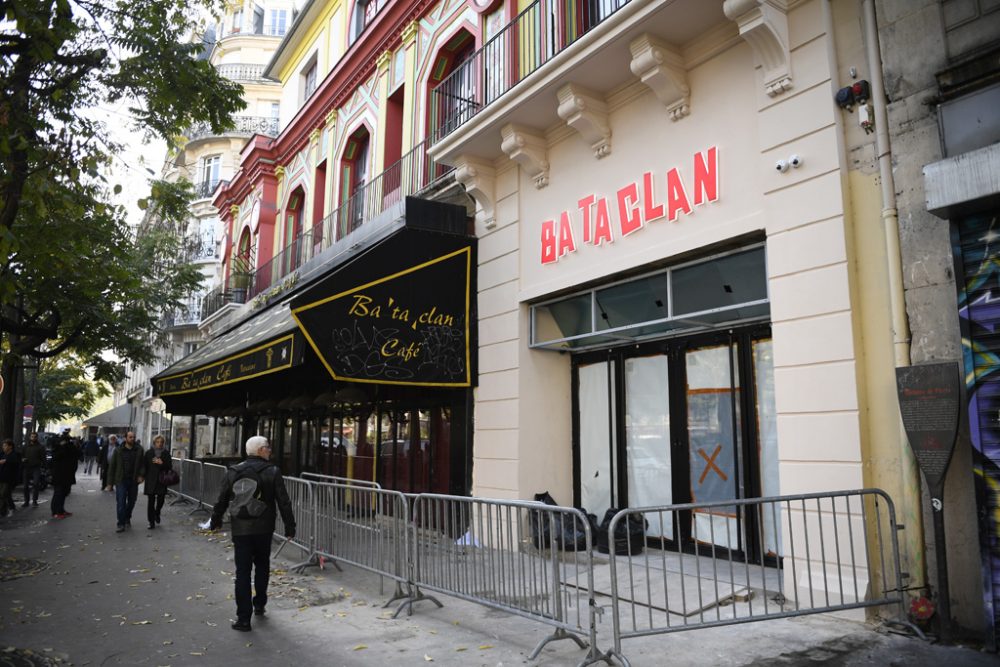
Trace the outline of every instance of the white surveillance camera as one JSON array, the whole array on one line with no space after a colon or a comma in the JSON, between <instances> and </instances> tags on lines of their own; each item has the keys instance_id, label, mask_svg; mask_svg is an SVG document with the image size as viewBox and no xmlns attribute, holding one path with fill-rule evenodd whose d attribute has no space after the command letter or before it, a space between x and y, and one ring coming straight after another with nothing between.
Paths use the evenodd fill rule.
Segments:
<instances>
[{"instance_id":1,"label":"white surveillance camera","mask_svg":"<svg viewBox=\"0 0 1000 667\"><path fill-rule=\"evenodd\" d=\"M802 165L803 161L801 157L796 154L794 154L789 157L788 162L792 168L798 168Z\"/></svg>"},{"instance_id":2,"label":"white surveillance camera","mask_svg":"<svg viewBox=\"0 0 1000 667\"><path fill-rule=\"evenodd\" d=\"M789 168L789 164L784 160L778 160L775 165L776 170L781 173L787 172Z\"/></svg>"}]
</instances>

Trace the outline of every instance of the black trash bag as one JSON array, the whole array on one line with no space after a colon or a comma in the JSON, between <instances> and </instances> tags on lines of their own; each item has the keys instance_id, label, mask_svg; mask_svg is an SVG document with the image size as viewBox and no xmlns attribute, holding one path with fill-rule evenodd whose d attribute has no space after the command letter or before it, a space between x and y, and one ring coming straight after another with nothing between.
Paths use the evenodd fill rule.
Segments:
<instances>
[{"instance_id":1,"label":"black trash bag","mask_svg":"<svg viewBox=\"0 0 1000 667\"><path fill-rule=\"evenodd\" d=\"M575 515L563 515L563 524L561 534L562 549L566 551L587 551L587 534L586 529L581 518ZM577 508L585 515L587 513L580 508ZM594 535L593 528L590 535Z\"/></svg>"},{"instance_id":2,"label":"black trash bag","mask_svg":"<svg viewBox=\"0 0 1000 667\"><path fill-rule=\"evenodd\" d=\"M645 536L646 522L640 515L630 514L623 520L617 523L614 538L614 555L636 555L642 553L645 545ZM597 549L600 553L607 554L611 553L611 546L609 542L609 532L612 519L620 510L616 508L609 508L600 524L596 538Z\"/></svg>"},{"instance_id":3,"label":"black trash bag","mask_svg":"<svg viewBox=\"0 0 1000 667\"><path fill-rule=\"evenodd\" d=\"M539 549L547 549L551 546L558 548L562 531L562 524L561 517L556 516L554 521L550 519L548 513L532 510L528 513L533 545ZM559 505L548 492L535 494L534 501L553 506ZM556 544L552 545L552 532L554 528L556 536Z\"/></svg>"}]
</instances>

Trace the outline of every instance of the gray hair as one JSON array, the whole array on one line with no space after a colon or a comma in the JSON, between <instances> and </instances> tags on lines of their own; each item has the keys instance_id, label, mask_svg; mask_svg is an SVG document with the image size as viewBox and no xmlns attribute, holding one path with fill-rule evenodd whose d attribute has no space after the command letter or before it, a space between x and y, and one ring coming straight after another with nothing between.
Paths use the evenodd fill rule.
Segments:
<instances>
[{"instance_id":1,"label":"gray hair","mask_svg":"<svg viewBox=\"0 0 1000 667\"><path fill-rule=\"evenodd\" d=\"M248 456L258 456L260 448L269 446L268 440L263 436L257 435L248 439L246 443L246 452Z\"/></svg>"}]
</instances>

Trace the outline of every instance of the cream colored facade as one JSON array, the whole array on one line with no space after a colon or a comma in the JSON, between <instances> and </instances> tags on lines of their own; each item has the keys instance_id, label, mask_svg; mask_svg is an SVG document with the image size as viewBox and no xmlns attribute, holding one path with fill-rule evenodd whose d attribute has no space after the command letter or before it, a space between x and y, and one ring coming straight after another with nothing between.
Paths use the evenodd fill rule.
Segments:
<instances>
[{"instance_id":1,"label":"cream colored facade","mask_svg":"<svg viewBox=\"0 0 1000 667\"><path fill-rule=\"evenodd\" d=\"M869 79L856 3L846 1L662 3L634 0L432 148L434 157L457 165L457 178L477 201L476 231L479 238L479 370L473 475L475 495L524 499L546 489L565 505L574 499L571 356L530 348L530 304L713 252L746 239L765 239L781 495L880 486L892 495L904 524L903 570L912 573L908 585L922 585L918 474L900 428L895 392L890 280L872 139L858 126L857 116L836 108L834 91L859 79ZM664 202L663 176L676 166L690 198L695 155L717 147L719 196L672 221L654 220L625 236L618 227L616 192L633 181L641 194L645 172L656 175L658 204ZM581 242L579 199L588 195L608 198L615 241L597 246ZM559 220L563 210L571 213L576 249L550 264L540 262L542 221ZM782 171L775 166L798 155L800 166Z\"/></svg>"}]
</instances>

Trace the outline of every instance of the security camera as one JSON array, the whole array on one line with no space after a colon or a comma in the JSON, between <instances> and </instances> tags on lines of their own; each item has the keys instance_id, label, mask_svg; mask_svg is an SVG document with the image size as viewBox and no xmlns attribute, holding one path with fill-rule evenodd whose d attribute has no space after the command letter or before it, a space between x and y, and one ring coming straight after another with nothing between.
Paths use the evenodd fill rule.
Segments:
<instances>
[{"instance_id":1,"label":"security camera","mask_svg":"<svg viewBox=\"0 0 1000 667\"><path fill-rule=\"evenodd\" d=\"M781 173L787 172L789 168L789 164L784 160L778 160L775 165L776 170Z\"/></svg>"},{"instance_id":2,"label":"security camera","mask_svg":"<svg viewBox=\"0 0 1000 667\"><path fill-rule=\"evenodd\" d=\"M797 168L801 166L803 162L802 158L798 154L794 154L789 157L788 161L789 165L793 168Z\"/></svg>"}]
</instances>

